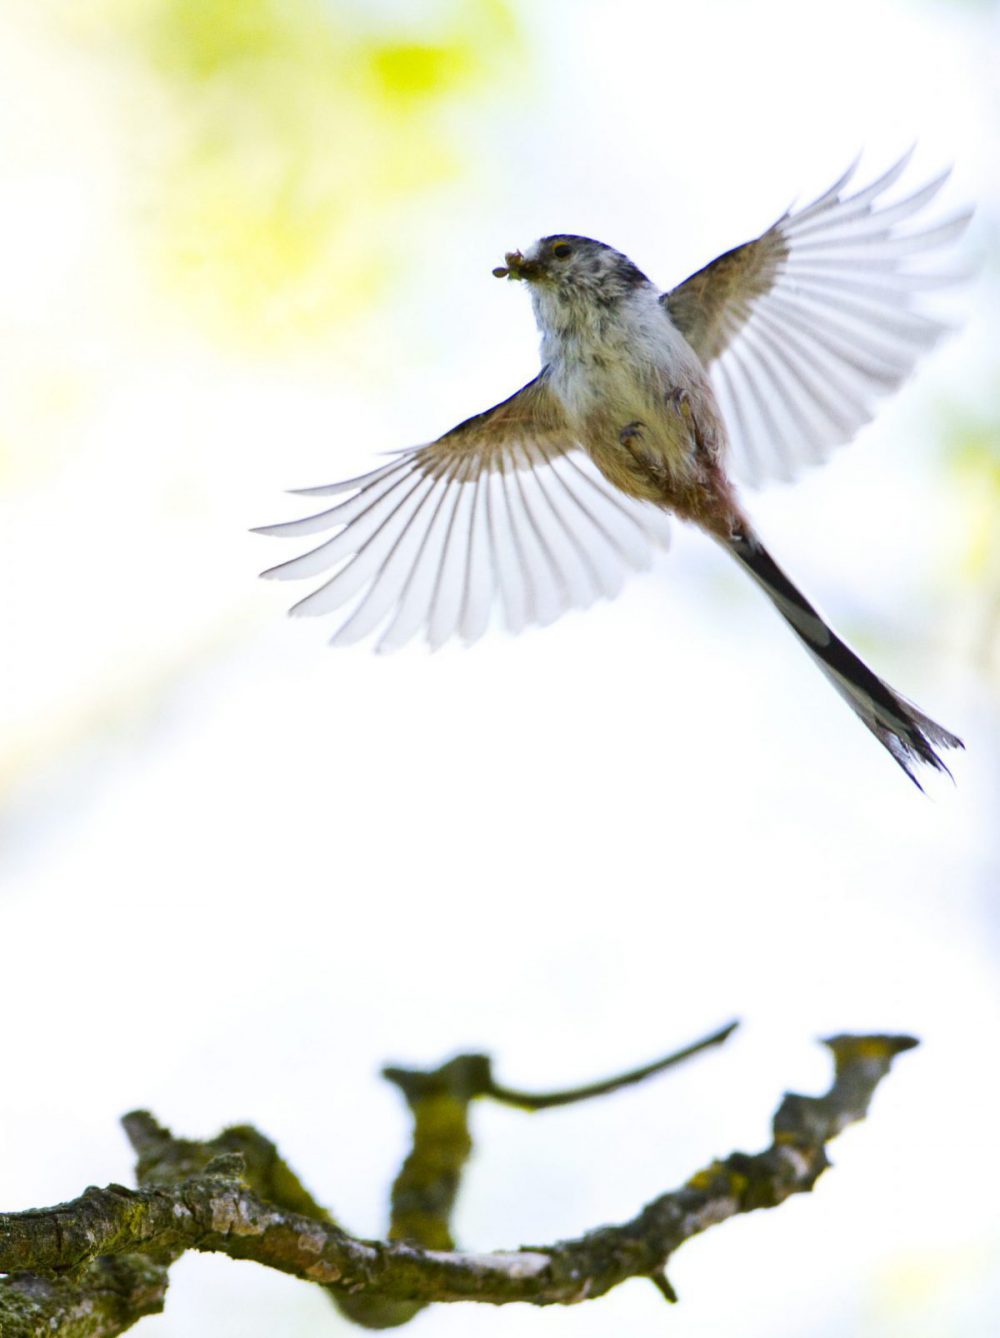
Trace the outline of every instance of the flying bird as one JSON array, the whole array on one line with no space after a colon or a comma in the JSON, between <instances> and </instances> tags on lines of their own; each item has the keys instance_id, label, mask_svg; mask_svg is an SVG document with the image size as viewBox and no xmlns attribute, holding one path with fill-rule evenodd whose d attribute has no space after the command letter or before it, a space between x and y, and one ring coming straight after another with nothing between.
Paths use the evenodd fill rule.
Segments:
<instances>
[{"instance_id":1,"label":"flying bird","mask_svg":"<svg viewBox=\"0 0 1000 1338\"><path fill-rule=\"evenodd\" d=\"M946 327L917 309L922 292L952 280L907 263L959 237L970 212L918 230L900 229L936 197L949 173L891 204L883 198L909 165L909 153L873 183L848 194L856 164L810 205L786 213L756 239L725 253L670 291L662 291L626 256L600 241L570 234L546 235L524 252L511 250L493 274L527 284L541 336L541 371L510 398L359 477L298 492L339 498L328 510L258 532L293 537L337 531L317 547L262 574L283 579L333 573L290 612L322 615L355 601L331 642L346 645L380 629L379 649L394 649L422 631L433 648L455 634L471 643L484 633L498 604L513 632L617 593L628 570L648 567L655 546L665 544L670 514L695 524L723 547L758 584L838 692L916 785L918 763L948 773L938 751L964 745L877 677L837 635L766 550L743 509L734 483L789 478L853 436L874 414L874 400L899 386Z\"/></svg>"}]
</instances>

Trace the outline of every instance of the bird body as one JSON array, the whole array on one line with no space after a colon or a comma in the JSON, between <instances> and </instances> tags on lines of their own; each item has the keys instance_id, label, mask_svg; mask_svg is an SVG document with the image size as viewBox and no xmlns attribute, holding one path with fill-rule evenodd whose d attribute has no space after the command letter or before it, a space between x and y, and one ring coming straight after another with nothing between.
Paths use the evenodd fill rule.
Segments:
<instances>
[{"instance_id":1,"label":"bird body","mask_svg":"<svg viewBox=\"0 0 1000 1338\"><path fill-rule=\"evenodd\" d=\"M602 242L566 233L542 238L524 253L512 251L494 274L528 283L541 336L542 371L510 398L365 476L303 491L318 496L349 496L315 515L263 529L268 534L299 535L338 530L316 548L264 574L281 578L335 572L291 611L320 614L357 601L332 641L341 645L381 628L380 648L394 649L423 628L432 647L456 633L471 642L483 634L499 601L512 631L617 592L627 568L648 566L653 545L665 542L668 514L693 523L724 547L758 584L836 689L916 784L915 762L948 771L935 749L961 747L961 742L887 686L842 642L766 550L740 506L733 475L751 482L793 474L804 461L821 459L872 415L872 398L896 387L944 328L915 308L914 296L943 280L905 265L908 258L952 241L967 224L967 213L915 234L897 230L937 194L947 173L893 205L879 201L905 169L909 156L853 196L842 193L851 171L809 206L784 216L755 240L724 254L673 290L660 291L630 259Z\"/></svg>"},{"instance_id":2,"label":"bird body","mask_svg":"<svg viewBox=\"0 0 1000 1338\"><path fill-rule=\"evenodd\" d=\"M535 297L536 316L543 330L542 351L548 386L561 407L568 428L611 484L630 496L669 508L675 515L705 523L706 488L723 491L724 475L718 468L726 436L705 371L699 359L664 309L662 293L646 279L622 293L612 318L593 319L591 308L579 309L579 321L556 317L549 326L550 304Z\"/></svg>"}]
</instances>

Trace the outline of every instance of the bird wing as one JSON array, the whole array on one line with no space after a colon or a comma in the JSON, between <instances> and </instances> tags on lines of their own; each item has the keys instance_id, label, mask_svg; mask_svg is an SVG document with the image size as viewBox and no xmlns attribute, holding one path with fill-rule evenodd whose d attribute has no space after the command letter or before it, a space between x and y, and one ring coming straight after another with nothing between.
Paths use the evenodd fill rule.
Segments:
<instances>
[{"instance_id":1,"label":"bird wing","mask_svg":"<svg viewBox=\"0 0 1000 1338\"><path fill-rule=\"evenodd\" d=\"M350 494L329 509L303 519L260 529L269 535L298 536L336 529L336 533L311 551L262 573L280 579L312 576L336 569L320 586L291 609L294 614L325 614L355 600L353 608L331 641L347 645L382 627L378 649L395 649L423 629L434 648L455 634L472 643L486 631L494 606L501 604L513 632L530 623L548 624L565 611L618 593L627 569L650 566L653 544L666 542L666 515L653 505L627 497L608 483L574 440L544 372L505 401L455 427L432 443L400 452L389 464L354 479L301 491L316 496Z\"/></svg>"},{"instance_id":2,"label":"bird wing","mask_svg":"<svg viewBox=\"0 0 1000 1338\"><path fill-rule=\"evenodd\" d=\"M804 464L823 462L833 447L851 439L875 412L874 400L896 388L947 328L914 308L922 292L954 281L951 277L907 268L909 260L953 241L967 225L971 210L920 231L899 231L897 227L919 213L938 193L949 175L946 171L901 201L884 205L881 198L906 170L912 150L882 176L854 194L844 193L857 164L811 204L786 214L758 238L723 254L662 298L672 320L709 369L732 440L734 473L754 485L772 477L792 479Z\"/></svg>"}]
</instances>

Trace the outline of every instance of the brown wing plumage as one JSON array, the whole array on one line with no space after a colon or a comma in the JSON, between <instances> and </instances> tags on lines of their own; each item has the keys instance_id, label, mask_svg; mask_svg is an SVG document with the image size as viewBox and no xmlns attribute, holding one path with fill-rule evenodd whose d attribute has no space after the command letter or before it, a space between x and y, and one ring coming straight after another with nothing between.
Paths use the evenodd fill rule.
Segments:
<instances>
[{"instance_id":1,"label":"brown wing plumage","mask_svg":"<svg viewBox=\"0 0 1000 1338\"><path fill-rule=\"evenodd\" d=\"M834 446L847 441L874 415L877 398L895 389L909 375L920 355L934 344L947 327L913 308L922 291L954 281L948 277L907 267L909 260L955 240L968 223L968 211L917 233L897 228L928 205L947 180L947 171L902 200L884 206L881 199L903 173L911 157L909 153L880 178L855 194L845 194L854 166L808 207L787 213L757 239L723 254L663 297L669 315L708 368L732 439L734 472L755 485L770 477L793 478L803 465L823 461Z\"/></svg>"},{"instance_id":2,"label":"brown wing plumage","mask_svg":"<svg viewBox=\"0 0 1000 1338\"><path fill-rule=\"evenodd\" d=\"M770 291L780 273L780 264L788 255L788 246L776 224L758 238L724 253L698 271L666 296L666 304L675 325L680 329L706 366L713 362L725 351L749 316L754 301Z\"/></svg>"},{"instance_id":3,"label":"brown wing plumage","mask_svg":"<svg viewBox=\"0 0 1000 1338\"><path fill-rule=\"evenodd\" d=\"M317 548L263 573L283 580L335 571L321 586L293 607L293 614L324 614L355 602L332 641L347 644L380 629L379 649L395 649L423 629L432 647L457 634L471 643L485 632L496 604L502 604L508 626L515 631L530 623L549 623L568 609L617 593L628 569L649 566L653 544L666 540L666 516L655 507L620 495L605 481L572 437L543 373L504 402L462 423L432 443L402 452L391 463L356 479L301 491L311 496L350 495L317 515L261 529L265 533L292 537L338 530Z\"/></svg>"}]
</instances>

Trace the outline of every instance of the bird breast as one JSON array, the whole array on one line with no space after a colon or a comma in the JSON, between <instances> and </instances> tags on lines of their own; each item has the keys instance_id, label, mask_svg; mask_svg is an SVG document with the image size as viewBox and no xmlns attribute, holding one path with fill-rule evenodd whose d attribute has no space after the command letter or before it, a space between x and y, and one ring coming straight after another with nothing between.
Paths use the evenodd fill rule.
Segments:
<instances>
[{"instance_id":1,"label":"bird breast","mask_svg":"<svg viewBox=\"0 0 1000 1338\"><path fill-rule=\"evenodd\" d=\"M701 408L711 394L702 365L656 299L656 289L651 289L603 314L604 319L543 340L543 353L549 368L550 383L581 443L599 460L616 453L659 461L670 473L686 474L698 444L691 420L692 405Z\"/></svg>"}]
</instances>

